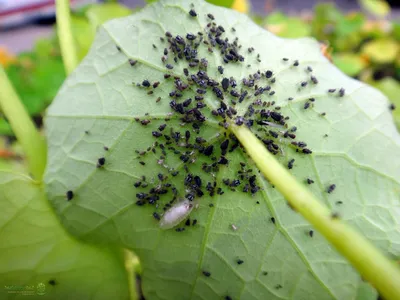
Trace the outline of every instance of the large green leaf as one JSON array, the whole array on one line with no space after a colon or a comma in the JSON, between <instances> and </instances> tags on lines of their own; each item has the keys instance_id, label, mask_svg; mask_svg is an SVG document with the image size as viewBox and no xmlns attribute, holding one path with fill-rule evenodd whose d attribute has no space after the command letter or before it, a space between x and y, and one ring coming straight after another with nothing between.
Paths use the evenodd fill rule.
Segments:
<instances>
[{"instance_id":1,"label":"large green leaf","mask_svg":"<svg viewBox=\"0 0 400 300\"><path fill-rule=\"evenodd\" d=\"M198 71L198 67L189 68L186 59L174 59L164 33L169 30L174 36L202 32L207 41L208 28L232 42L237 37L238 52L244 56L244 62L224 63L218 48L200 43L197 56L208 60L207 74L219 82L225 77L234 77L239 85L236 90L248 90L249 97L234 107L243 116L257 97L267 102L265 107L254 104L255 114L245 119L256 119L251 130L268 143L270 151L275 151L268 139L278 146L276 158L286 165L294 158L292 174L306 184L307 177L315 182L308 186L321 200L364 234L385 253L397 257L400 251L399 215L400 167L400 138L394 127L387 100L380 92L346 76L333 66L320 52L318 43L311 39L280 39L251 22L247 16L202 2L195 3L196 17L189 16L190 1L159 1L130 17L110 21L101 28L88 55L65 83L48 112L46 123L49 146L48 166L45 178L48 196L63 224L74 235L93 242L118 244L134 250L140 257L143 267L143 290L147 299L219 299L228 295L234 299L354 299L360 292L364 299L375 298L371 288L366 289L359 275L317 232L310 234L311 227L303 218L288 207L284 198L260 175L253 163L240 147L226 154L229 165L217 164L210 171L204 164L220 161L226 133L230 151L236 140L219 124L223 118L209 112L223 105L216 96L217 90L207 87L204 101L192 101L184 115L172 111L173 99L179 104L189 97L193 99L199 86L193 83L183 91L183 98L173 98L168 94L176 89L173 77L164 80L164 74L171 74L189 83L182 68L188 68L191 75ZM195 197L190 220L198 220L195 226L178 225L178 231L173 229L161 230L153 212L161 215L174 197L170 184L175 187L178 198L186 197L199 187L198 180L190 179L189 173L201 178L204 195ZM296 141L305 141L313 151L311 155L303 154L284 133L285 128L272 118L263 119L268 123L258 124L261 108L272 110L290 118L285 121L289 127L297 126ZM254 98L254 88L243 87L242 78L261 70L263 75L256 83L260 87L271 86L271 90ZM194 105L205 102L206 107L199 110L206 118L205 122L193 121ZM207 27L209 13L213 14L216 25L222 25L224 30ZM165 47L169 52L168 62L174 69L167 69L161 58ZM149 192L159 196L159 201L148 197L142 202L136 198ZM227 106L233 106L230 86L224 97ZM208 150L203 150L195 141L195 137L203 137ZM226 180L241 179L238 187L226 186ZM212 188L215 179L216 185L214 197L205 187L209 181ZM66 202L65 193L69 190L74 191L74 199ZM147 87L146 80L160 83L157 88ZM327 188L333 184L337 186L333 192L327 194ZM224 75L219 73L216 66L224 66ZM252 183L254 195L245 191ZM275 138L267 130L275 130L279 137ZM211 145L215 146L212 155L208 155ZM166 123L164 132L157 129ZM340 87L346 90L340 98ZM304 109L305 103L311 103L309 109ZM216 193L219 187L224 193Z\"/></svg>"},{"instance_id":2,"label":"large green leaf","mask_svg":"<svg viewBox=\"0 0 400 300\"><path fill-rule=\"evenodd\" d=\"M0 171L0 286L0 299L25 299L29 297L36 299L128 299L129 295L128 282L122 252L109 248L100 249L92 245L85 244L71 237L60 224L45 197L42 187L27 177L9 172Z\"/></svg>"}]
</instances>

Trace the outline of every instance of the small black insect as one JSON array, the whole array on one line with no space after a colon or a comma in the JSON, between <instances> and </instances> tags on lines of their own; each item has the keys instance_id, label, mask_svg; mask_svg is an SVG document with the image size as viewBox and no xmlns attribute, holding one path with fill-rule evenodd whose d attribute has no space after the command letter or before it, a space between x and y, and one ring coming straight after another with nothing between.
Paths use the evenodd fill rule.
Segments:
<instances>
[{"instance_id":1,"label":"small black insect","mask_svg":"<svg viewBox=\"0 0 400 300\"><path fill-rule=\"evenodd\" d=\"M229 83L230 83L228 78L223 78L222 83L221 81L222 87L224 90L225 92L229 87Z\"/></svg>"},{"instance_id":2,"label":"small black insect","mask_svg":"<svg viewBox=\"0 0 400 300\"><path fill-rule=\"evenodd\" d=\"M308 102L307 101L304 105L304 109L308 109L310 107L310 103Z\"/></svg>"},{"instance_id":3,"label":"small black insect","mask_svg":"<svg viewBox=\"0 0 400 300\"><path fill-rule=\"evenodd\" d=\"M176 228L176 232L182 232L186 229L183 227L179 227L181 228Z\"/></svg>"},{"instance_id":4,"label":"small black insect","mask_svg":"<svg viewBox=\"0 0 400 300\"><path fill-rule=\"evenodd\" d=\"M335 89L329 89L328 91L329 93L333 93L337 90Z\"/></svg>"},{"instance_id":5,"label":"small black insect","mask_svg":"<svg viewBox=\"0 0 400 300\"><path fill-rule=\"evenodd\" d=\"M313 237L314 233L313 229L312 231L311 229L308 233L311 238Z\"/></svg>"},{"instance_id":6,"label":"small black insect","mask_svg":"<svg viewBox=\"0 0 400 300\"><path fill-rule=\"evenodd\" d=\"M167 31L165 34L165 36L171 38L172 36L172 34L171 33Z\"/></svg>"},{"instance_id":7,"label":"small black insect","mask_svg":"<svg viewBox=\"0 0 400 300\"><path fill-rule=\"evenodd\" d=\"M205 154L203 155L210 156L213 152L213 147L214 149L213 145L211 145L206 148L205 149L203 153Z\"/></svg>"},{"instance_id":8,"label":"small black insect","mask_svg":"<svg viewBox=\"0 0 400 300\"><path fill-rule=\"evenodd\" d=\"M48 282L49 284L53 286L56 285L56 281L54 279L50 279Z\"/></svg>"},{"instance_id":9,"label":"small black insect","mask_svg":"<svg viewBox=\"0 0 400 300\"><path fill-rule=\"evenodd\" d=\"M333 219L339 219L340 216L339 213L336 212L332 212L331 217Z\"/></svg>"},{"instance_id":10,"label":"small black insect","mask_svg":"<svg viewBox=\"0 0 400 300\"><path fill-rule=\"evenodd\" d=\"M186 38L189 40L195 40L196 39L196 35L195 35L191 33L187 33Z\"/></svg>"},{"instance_id":11,"label":"small black insect","mask_svg":"<svg viewBox=\"0 0 400 300\"><path fill-rule=\"evenodd\" d=\"M129 62L131 66L133 66L138 62L136 60L130 59L129 58Z\"/></svg>"},{"instance_id":12,"label":"small black insect","mask_svg":"<svg viewBox=\"0 0 400 300\"><path fill-rule=\"evenodd\" d=\"M266 78L271 78L273 74L273 72L269 70L268 71L267 70L265 74Z\"/></svg>"},{"instance_id":13,"label":"small black insect","mask_svg":"<svg viewBox=\"0 0 400 300\"><path fill-rule=\"evenodd\" d=\"M218 66L218 70L220 74L223 74L224 72L224 68L222 66Z\"/></svg>"},{"instance_id":14,"label":"small black insect","mask_svg":"<svg viewBox=\"0 0 400 300\"><path fill-rule=\"evenodd\" d=\"M150 82L148 80L144 80L142 83L142 86L146 87L150 87Z\"/></svg>"},{"instance_id":15,"label":"small black insect","mask_svg":"<svg viewBox=\"0 0 400 300\"><path fill-rule=\"evenodd\" d=\"M212 20L216 19L215 18L213 15L209 13L208 15L207 13L208 18Z\"/></svg>"},{"instance_id":16,"label":"small black insect","mask_svg":"<svg viewBox=\"0 0 400 300\"><path fill-rule=\"evenodd\" d=\"M291 159L288 163L288 169L292 169L294 164L295 159Z\"/></svg>"},{"instance_id":17,"label":"small black insect","mask_svg":"<svg viewBox=\"0 0 400 300\"><path fill-rule=\"evenodd\" d=\"M314 182L312 179L308 178L307 179L307 183L309 184L313 184Z\"/></svg>"},{"instance_id":18,"label":"small black insect","mask_svg":"<svg viewBox=\"0 0 400 300\"><path fill-rule=\"evenodd\" d=\"M240 265L244 263L244 261L240 259L239 259L236 261L238 265Z\"/></svg>"},{"instance_id":19,"label":"small black insect","mask_svg":"<svg viewBox=\"0 0 400 300\"><path fill-rule=\"evenodd\" d=\"M344 88L340 88L338 94L339 92L339 97L343 97L345 94L345 89Z\"/></svg>"},{"instance_id":20,"label":"small black insect","mask_svg":"<svg viewBox=\"0 0 400 300\"><path fill-rule=\"evenodd\" d=\"M197 219L194 219L192 222L192 226L195 226L197 223Z\"/></svg>"},{"instance_id":21,"label":"small black insect","mask_svg":"<svg viewBox=\"0 0 400 300\"><path fill-rule=\"evenodd\" d=\"M104 166L105 162L105 158L103 157L102 157L98 159L97 163L97 167L99 168L103 166Z\"/></svg>"},{"instance_id":22,"label":"small black insect","mask_svg":"<svg viewBox=\"0 0 400 300\"><path fill-rule=\"evenodd\" d=\"M309 149L307 148L303 148L305 149L302 149L302 152L305 154L310 154L313 152Z\"/></svg>"},{"instance_id":23,"label":"small black insect","mask_svg":"<svg viewBox=\"0 0 400 300\"><path fill-rule=\"evenodd\" d=\"M299 66L299 61L297 60L295 60L293 64L293 66L297 66L295 67Z\"/></svg>"},{"instance_id":24,"label":"small black insect","mask_svg":"<svg viewBox=\"0 0 400 300\"><path fill-rule=\"evenodd\" d=\"M168 69L173 69L174 68L171 64L167 64L166 67Z\"/></svg>"},{"instance_id":25,"label":"small black insect","mask_svg":"<svg viewBox=\"0 0 400 300\"><path fill-rule=\"evenodd\" d=\"M160 216L156 211L155 213L154 211L153 216L156 220L160 220Z\"/></svg>"},{"instance_id":26,"label":"small black insect","mask_svg":"<svg viewBox=\"0 0 400 300\"><path fill-rule=\"evenodd\" d=\"M301 87L303 87L307 86L308 82L304 81L302 82L301 83Z\"/></svg>"},{"instance_id":27,"label":"small black insect","mask_svg":"<svg viewBox=\"0 0 400 300\"><path fill-rule=\"evenodd\" d=\"M396 109L396 107L392 102L389 106L389 109L392 111Z\"/></svg>"},{"instance_id":28,"label":"small black insect","mask_svg":"<svg viewBox=\"0 0 400 300\"><path fill-rule=\"evenodd\" d=\"M311 76L310 78L313 83L314 84L318 84L318 80L315 76Z\"/></svg>"},{"instance_id":29,"label":"small black insect","mask_svg":"<svg viewBox=\"0 0 400 300\"><path fill-rule=\"evenodd\" d=\"M66 197L68 201L72 200L74 196L74 195L73 191L69 190L66 192Z\"/></svg>"},{"instance_id":30,"label":"small black insect","mask_svg":"<svg viewBox=\"0 0 400 300\"><path fill-rule=\"evenodd\" d=\"M211 275L211 273L207 271L202 271L203 275L207 277L210 277Z\"/></svg>"},{"instance_id":31,"label":"small black insect","mask_svg":"<svg viewBox=\"0 0 400 300\"><path fill-rule=\"evenodd\" d=\"M192 8L189 12L189 15L193 17L196 17L197 15L196 11L193 9Z\"/></svg>"},{"instance_id":32,"label":"small black insect","mask_svg":"<svg viewBox=\"0 0 400 300\"><path fill-rule=\"evenodd\" d=\"M275 222L276 222L274 217L271 217L270 219L273 224L275 224Z\"/></svg>"},{"instance_id":33,"label":"small black insect","mask_svg":"<svg viewBox=\"0 0 400 300\"><path fill-rule=\"evenodd\" d=\"M335 190L336 186L335 184L331 184L327 189L327 193L331 193Z\"/></svg>"},{"instance_id":34,"label":"small black insect","mask_svg":"<svg viewBox=\"0 0 400 300\"><path fill-rule=\"evenodd\" d=\"M158 137L157 138L162 136L162 133L161 133L157 131L153 131L152 134L154 137Z\"/></svg>"}]
</instances>

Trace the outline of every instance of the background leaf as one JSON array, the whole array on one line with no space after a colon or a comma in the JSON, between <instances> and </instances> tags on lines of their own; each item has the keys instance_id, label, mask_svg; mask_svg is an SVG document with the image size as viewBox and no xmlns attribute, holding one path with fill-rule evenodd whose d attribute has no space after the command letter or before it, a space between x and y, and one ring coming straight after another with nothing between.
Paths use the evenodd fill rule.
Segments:
<instances>
[{"instance_id":1,"label":"background leaf","mask_svg":"<svg viewBox=\"0 0 400 300\"><path fill-rule=\"evenodd\" d=\"M202 124L184 122L178 113L172 113L169 93L175 89L174 78L164 80L164 74L169 73L187 82L183 70L188 65L184 59L174 63L171 52L167 61L175 68L167 69L161 58L168 43L159 39L169 30L174 36L203 31L209 21L208 13L213 13L216 23L222 25L230 42L237 37L246 62L224 64L216 48L211 54L205 46L198 47L199 57L208 59L207 74L219 82L225 77L235 77L241 90L243 77L260 71L272 70L277 82L261 77L259 85L270 84L275 94L264 93L261 97L268 108L289 117L288 127L297 126L296 140L306 142L313 151L312 155L300 155L288 140L282 137L275 140L280 148L276 157L285 165L295 157L292 174L306 184L307 177L315 181L309 187L325 204L337 212L387 254L398 258L400 250L399 214L400 168L400 138L393 123L387 99L376 90L349 78L333 66L320 52L318 43L310 39L288 40L276 37L254 24L244 15L201 2L195 5L198 18L189 17L190 1L159 1L130 17L107 22L100 30L89 54L62 87L46 118L49 151L46 185L48 196L63 224L72 234L89 241L118 244L134 250L140 258L143 268L143 294L150 299L219 299L228 295L234 299L272 299L285 298L308 299L351 299L362 293L373 298L376 293L369 287L365 290L361 278L346 261L316 232L311 237L309 224L287 206L285 199L258 173L253 163L240 148L226 154L229 165L219 165L214 172L204 172L203 163L211 164L221 156L221 144L230 133L217 124L222 120L209 111L219 108L220 102L208 87L204 102L207 107L201 110L207 120ZM154 212L160 216L174 198L170 184L174 185L178 198L187 197L191 186L185 185L188 172L201 177L204 196L195 199L199 206L190 215L191 222L196 219L196 226L179 225L184 231L160 230ZM135 204L142 193L163 189L163 183L168 185L153 206L147 197L143 207ZM186 140L193 146L195 137L204 137L206 146L214 146L214 155L208 156L187 145ZM255 184L261 189L253 195L244 191L250 175L256 175ZM235 106L239 115L243 115L255 98L250 98ZM194 96L198 86L191 86L177 103ZM252 130L260 136L270 135L256 121ZM213 187L214 178L217 186L214 197L205 187L209 181ZM75 198L67 203L64 196L68 189L74 190ZM145 80L160 82L158 88L144 87ZM223 182L240 178L239 187L228 186ZM311 83L308 65L319 80L317 85ZM163 123L167 126L158 139L153 135ZM308 110L303 108L310 98L316 99ZM327 194L327 188L333 183L337 186L334 192ZM284 132L285 128L275 124L271 129ZM346 94L339 98L338 90L343 87ZM222 76L216 67L220 65L225 68ZM105 159L103 167L98 167L100 157ZM166 146L166 136L170 136L171 144ZM303 81L309 82L305 88L300 88ZM192 109L197 101L193 101L187 109ZM236 142L231 136L229 148ZM141 124L145 119L151 122L145 126ZM199 70L189 68L190 75ZM233 99L225 93L227 103ZM187 172L182 161L187 159ZM335 94L327 91L336 88Z\"/></svg>"},{"instance_id":2,"label":"background leaf","mask_svg":"<svg viewBox=\"0 0 400 300\"><path fill-rule=\"evenodd\" d=\"M41 187L26 176L0 171L0 209L2 213L0 217L0 242L2 246L0 250L0 298L5 299L19 299L30 297L45 299L110 299L115 297L119 299L128 299L129 295L128 286L128 281L121 250L106 248L100 249L95 246L82 243L69 236L61 226L45 197ZM32 295L28 296L14 291L21 287L28 292L25 286L33 287ZM44 290L39 287L40 283L44 284Z\"/></svg>"}]
</instances>

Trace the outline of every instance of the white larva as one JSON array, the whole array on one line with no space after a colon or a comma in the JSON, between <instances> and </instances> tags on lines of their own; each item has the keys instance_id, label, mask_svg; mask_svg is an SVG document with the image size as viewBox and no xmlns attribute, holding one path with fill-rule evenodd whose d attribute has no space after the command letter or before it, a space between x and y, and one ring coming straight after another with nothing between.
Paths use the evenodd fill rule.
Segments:
<instances>
[{"instance_id":1,"label":"white larva","mask_svg":"<svg viewBox=\"0 0 400 300\"><path fill-rule=\"evenodd\" d=\"M194 206L193 203L186 199L183 199L185 200L179 202L174 205L164 213L163 217L161 219L159 224L162 229L168 229L172 228L177 225L182 221L189 215L192 210Z\"/></svg>"}]
</instances>

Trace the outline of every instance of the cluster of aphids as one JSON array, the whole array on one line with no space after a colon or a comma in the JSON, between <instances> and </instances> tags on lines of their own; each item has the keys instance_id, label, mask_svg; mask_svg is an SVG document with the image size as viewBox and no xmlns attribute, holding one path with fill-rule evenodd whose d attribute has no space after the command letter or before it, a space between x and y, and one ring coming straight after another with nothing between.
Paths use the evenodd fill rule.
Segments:
<instances>
[{"instance_id":1,"label":"cluster of aphids","mask_svg":"<svg viewBox=\"0 0 400 300\"><path fill-rule=\"evenodd\" d=\"M171 84L174 88L161 97L154 97L156 102L168 101L171 111L165 119L165 123L159 125L157 129L150 132L156 141L146 150L136 152L144 158L139 160L140 165L146 165L146 159L154 159L154 155L145 155L151 152L161 154L156 161L168 172L158 174L156 179L149 180L144 176L133 185L137 189L136 200L137 206L152 205L158 210L160 199L169 197L170 201L162 206L162 213L154 212L153 217L160 221L161 227L172 228L186 218L201 197L205 194L211 196L224 194L224 190L239 191L253 195L260 190L253 170L248 168L244 162L230 168L238 171L229 178L216 179L219 169L230 164L229 154L242 146L233 134L229 132L229 126L247 126L273 155L284 154L284 147L292 147L298 152L306 155L312 153L305 142L296 140L296 127L287 125L289 117L282 114L275 101L277 95L274 89L274 84L277 79L273 70L260 70L243 78L235 78L225 73L224 64L243 64L248 67L252 66L246 60L256 64L261 62L260 54L256 55L253 47L242 49L238 36L231 41L226 35L226 28L217 24L213 14L207 14L208 23L204 30L196 33L188 32L183 36L165 32L153 46L152 51L159 51L160 59L165 67L164 81ZM209 118L216 119L221 129L218 137L211 141L201 136L201 129ZM155 91L162 83L144 77L141 83L133 83L149 95L153 95ZM220 55L222 63L211 75L208 58L199 56L198 49L206 49L205 53L213 56ZM310 66L305 66L304 70L309 79L299 83L299 89L309 85L318 85L318 80ZM180 170L168 166L166 158L171 155L178 157L184 169ZM281 63L295 68L300 68L300 62L283 57ZM201 174L194 174L190 167L198 163L198 157L202 157ZM143 118L136 118L137 122L146 127L154 120L148 115ZM181 121L181 128L175 128L166 124L172 117ZM331 89L326 92L343 98L346 90L342 89ZM311 107L316 99L310 98L304 105L304 109ZM183 180L184 191L177 190L177 180ZM140 62L129 58L128 63L134 68ZM189 11L190 18L198 18L194 8ZM287 167L292 170L295 159L289 159ZM101 168L105 163L105 158L100 158L97 165ZM203 174L212 175L212 180L204 180ZM216 99L219 103L217 107L211 105ZM228 29L235 35L236 30L232 27ZM246 58L240 53L247 52ZM123 51L117 44L118 51ZM182 226L178 231L184 231ZM307 179L308 184L313 180ZM287 101L294 100L288 97Z\"/></svg>"}]
</instances>

